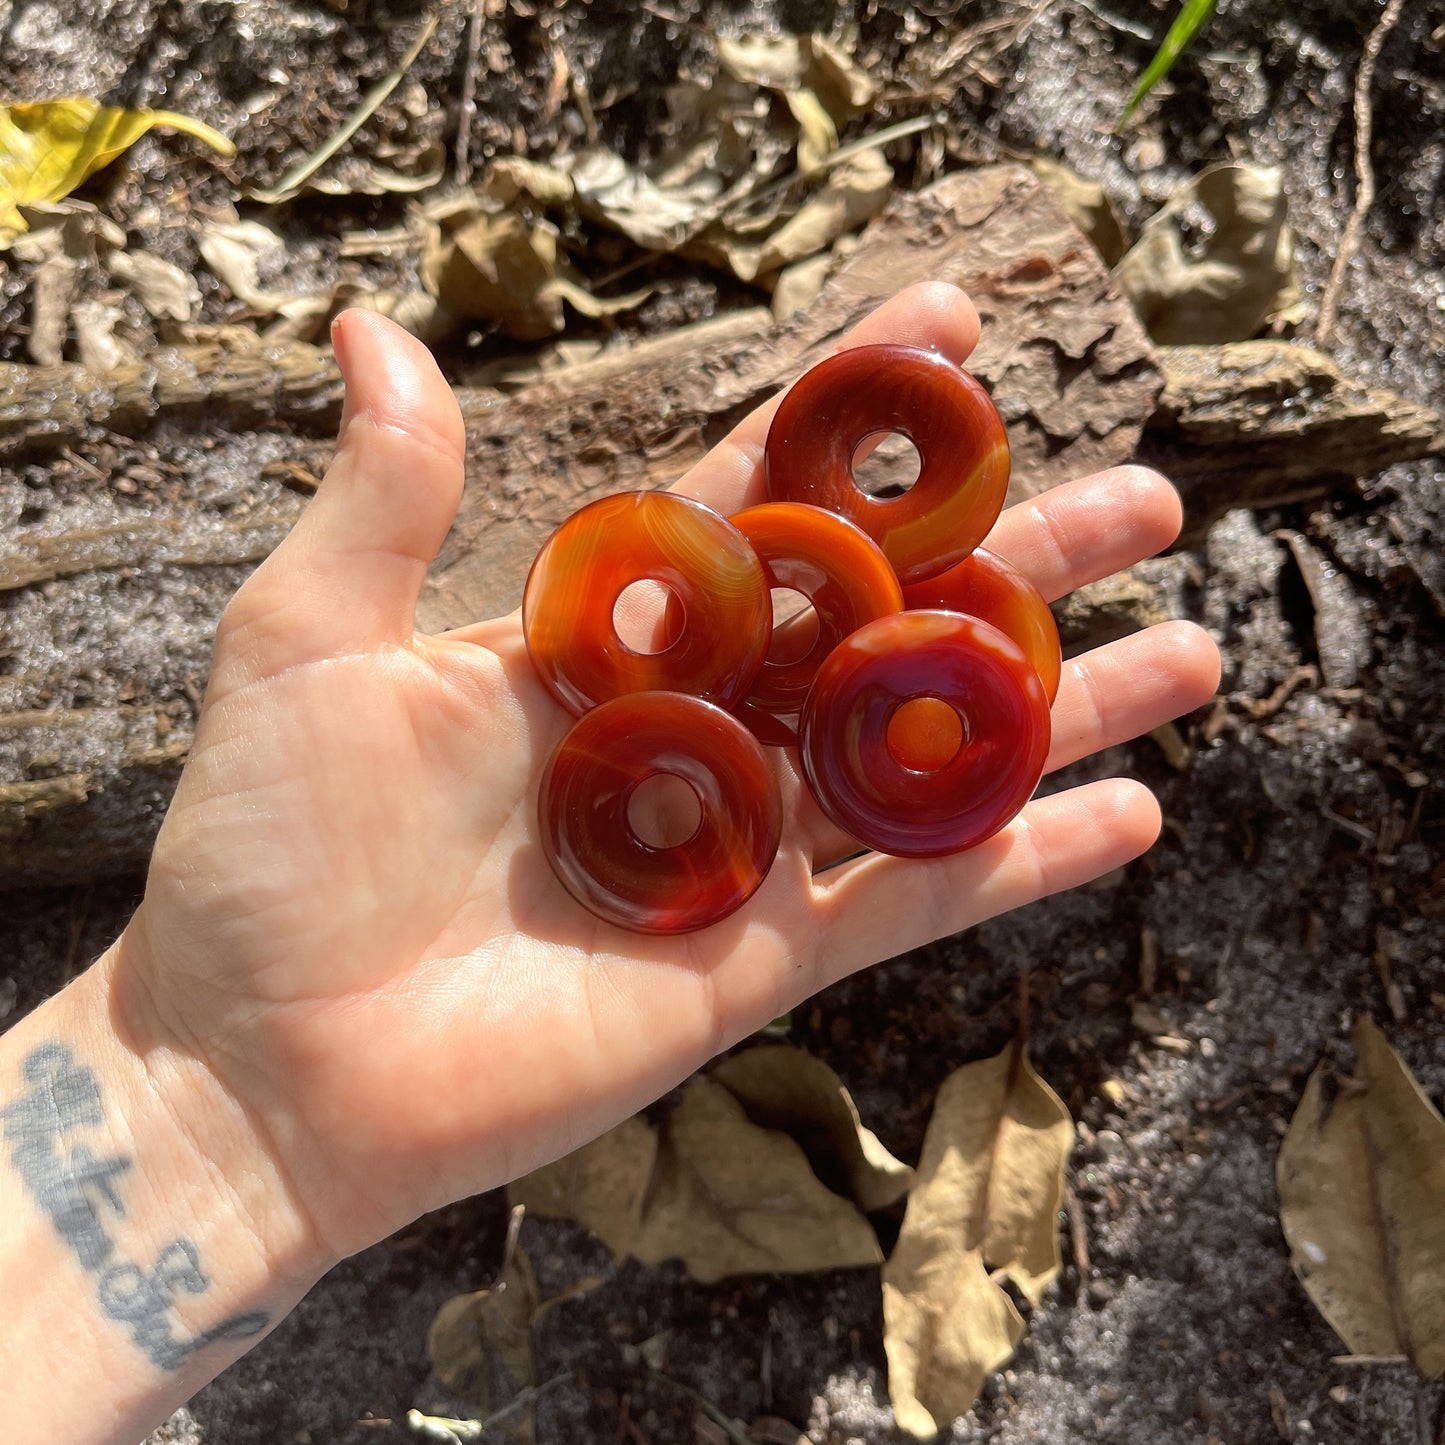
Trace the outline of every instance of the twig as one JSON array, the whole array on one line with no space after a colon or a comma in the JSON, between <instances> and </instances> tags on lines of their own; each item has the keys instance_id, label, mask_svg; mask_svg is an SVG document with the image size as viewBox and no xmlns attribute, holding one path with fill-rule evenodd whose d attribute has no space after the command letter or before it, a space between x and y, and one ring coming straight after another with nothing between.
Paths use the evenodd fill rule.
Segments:
<instances>
[{"instance_id":1,"label":"twig","mask_svg":"<svg viewBox=\"0 0 1445 1445\"><path fill-rule=\"evenodd\" d=\"M934 115L913 118L879 130L840 147L827 155L810 170L795 170L773 182L756 188L750 187L731 197L724 206L716 209L716 214L734 210L740 206L759 202L819 173L828 171L865 150L877 148L943 123L942 118ZM709 221L717 216L709 215Z\"/></svg>"},{"instance_id":2,"label":"twig","mask_svg":"<svg viewBox=\"0 0 1445 1445\"><path fill-rule=\"evenodd\" d=\"M471 177L470 150L471 134L476 113L475 92L479 62L484 0L473 0L467 35L467 48L459 111L455 161L455 179L458 186L465 186Z\"/></svg>"},{"instance_id":3,"label":"twig","mask_svg":"<svg viewBox=\"0 0 1445 1445\"><path fill-rule=\"evenodd\" d=\"M435 31L438 21L434 15L425 22L419 34L396 68L368 91L354 112L336 133L295 167L272 190L252 192L252 198L266 205L277 204L290 198L312 175L329 161L355 134L388 97L403 78Z\"/></svg>"},{"instance_id":4,"label":"twig","mask_svg":"<svg viewBox=\"0 0 1445 1445\"><path fill-rule=\"evenodd\" d=\"M1371 93L1375 69L1385 40L1397 23L1403 6L1403 0L1388 0L1384 12L1366 40L1354 87L1354 111L1355 131L1354 162L1357 184L1354 206L1346 223L1324 292L1315 333L1315 344L1322 347L1326 345L1335 327L1339 299L1346 271L1357 247L1365 218L1375 198L1375 178L1370 156L1372 140L1372 116Z\"/></svg>"},{"instance_id":5,"label":"twig","mask_svg":"<svg viewBox=\"0 0 1445 1445\"><path fill-rule=\"evenodd\" d=\"M523 1407L532 1404L543 1394L569 1378L569 1372L563 1372L538 1385L524 1387L510 1402L483 1419L429 1416L416 1409L409 1410L405 1421L412 1430L448 1445L463 1445L467 1442L480 1439L492 1426Z\"/></svg>"},{"instance_id":6,"label":"twig","mask_svg":"<svg viewBox=\"0 0 1445 1445\"><path fill-rule=\"evenodd\" d=\"M517 1203L511 1210L501 1263L490 1289L501 1288L513 1262L518 1244L519 1233L526 1211L525 1205Z\"/></svg>"},{"instance_id":7,"label":"twig","mask_svg":"<svg viewBox=\"0 0 1445 1445\"><path fill-rule=\"evenodd\" d=\"M692 1398L704 1415L722 1430L733 1445L753 1445L751 1439L738 1423L706 1397L690 1386L658 1370L648 1367L647 1372L649 1376L674 1388Z\"/></svg>"}]
</instances>

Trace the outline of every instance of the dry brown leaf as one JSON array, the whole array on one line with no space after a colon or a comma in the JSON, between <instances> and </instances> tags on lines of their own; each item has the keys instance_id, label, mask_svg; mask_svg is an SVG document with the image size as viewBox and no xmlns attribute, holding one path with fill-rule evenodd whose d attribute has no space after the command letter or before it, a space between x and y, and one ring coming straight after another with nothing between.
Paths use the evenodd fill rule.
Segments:
<instances>
[{"instance_id":1,"label":"dry brown leaf","mask_svg":"<svg viewBox=\"0 0 1445 1445\"><path fill-rule=\"evenodd\" d=\"M764 280L791 264L824 250L845 233L856 229L882 211L892 191L893 172L880 150L867 148L837 167L818 191L790 218L761 240L748 239L748 222L715 225L686 247L684 253L727 268L745 283Z\"/></svg>"},{"instance_id":2,"label":"dry brown leaf","mask_svg":"<svg viewBox=\"0 0 1445 1445\"><path fill-rule=\"evenodd\" d=\"M535 1383L531 1330L539 1308L536 1280L527 1254L518 1246L500 1280L489 1289L451 1297L441 1306L428 1331L428 1354L447 1389L488 1415L504 1408ZM514 1440L532 1441L534 1433L534 1408L530 1402L505 1415L492 1427Z\"/></svg>"},{"instance_id":3,"label":"dry brown leaf","mask_svg":"<svg viewBox=\"0 0 1445 1445\"><path fill-rule=\"evenodd\" d=\"M837 129L831 116L816 95L810 89L802 88L788 92L785 98L791 113L799 128L797 164L799 170L806 173L815 170L838 145Z\"/></svg>"},{"instance_id":4,"label":"dry brown leaf","mask_svg":"<svg viewBox=\"0 0 1445 1445\"><path fill-rule=\"evenodd\" d=\"M383 165L371 157L347 157L345 163L336 168L336 173L320 173L309 178L301 189L322 194L340 196L352 195L413 194L430 188L439 183L445 173L446 151L441 141L433 141L409 156L401 157L403 164L396 166Z\"/></svg>"},{"instance_id":5,"label":"dry brown leaf","mask_svg":"<svg viewBox=\"0 0 1445 1445\"><path fill-rule=\"evenodd\" d=\"M32 282L31 322L27 348L32 360L42 366L58 365L62 360L69 329L71 308L77 291L80 263L72 256L59 249L43 261L36 270Z\"/></svg>"},{"instance_id":6,"label":"dry brown leaf","mask_svg":"<svg viewBox=\"0 0 1445 1445\"><path fill-rule=\"evenodd\" d=\"M563 300L588 317L611 316L636 307L652 294L651 286L615 297L594 297L559 252L556 229L544 221L531 221L512 211L484 209L475 197L459 205L451 204L434 212L422 254L420 272L424 286L452 315L465 319L497 320L515 340L537 340L564 329Z\"/></svg>"},{"instance_id":7,"label":"dry brown leaf","mask_svg":"<svg viewBox=\"0 0 1445 1445\"><path fill-rule=\"evenodd\" d=\"M892 1156L872 1131L863 1127L856 1106L841 1080L826 1063L799 1049L780 1045L749 1048L722 1061L710 1074L739 1100L753 1124L787 1133L800 1144L818 1178L833 1191L852 1199L865 1213L888 1208L908 1192L915 1171Z\"/></svg>"},{"instance_id":8,"label":"dry brown leaf","mask_svg":"<svg viewBox=\"0 0 1445 1445\"><path fill-rule=\"evenodd\" d=\"M854 1205L827 1190L813 1173L800 1146L786 1135L751 1124L739 1103L727 1089L705 1078L688 1084L681 1101L666 1123L655 1173L634 1255L646 1264L679 1258L692 1276L705 1284L735 1274L804 1272L880 1264L882 1260L875 1234Z\"/></svg>"},{"instance_id":9,"label":"dry brown leaf","mask_svg":"<svg viewBox=\"0 0 1445 1445\"><path fill-rule=\"evenodd\" d=\"M883 1272L885 1332L891 1398L901 1428L924 1439L971 1406L986 1374L1008 1358L1022 1334L1022 1320L987 1270L995 1269L1010 1277L1031 1303L1037 1304L1060 1268L1057 1214L1062 1200L1063 1166L1073 1142L1073 1124L1063 1104L1033 1068L1017 1040L995 1057L963 1066L948 1077L939 1089L898 1243Z\"/></svg>"},{"instance_id":10,"label":"dry brown leaf","mask_svg":"<svg viewBox=\"0 0 1445 1445\"><path fill-rule=\"evenodd\" d=\"M1090 240L1107 266L1114 266L1126 252L1126 238L1118 218L1101 185L1082 176L1068 167L1046 156L1036 155L1030 161L1031 170L1048 186L1075 224Z\"/></svg>"},{"instance_id":11,"label":"dry brown leaf","mask_svg":"<svg viewBox=\"0 0 1445 1445\"><path fill-rule=\"evenodd\" d=\"M92 208L75 203L34 213L32 229L16 238L12 251L16 258L36 266L31 285L31 321L27 347L31 359L44 366L60 363L73 328L76 299L82 292L82 275L95 271L102 260L125 242L124 232ZM84 348L93 360L97 354L93 348Z\"/></svg>"},{"instance_id":12,"label":"dry brown leaf","mask_svg":"<svg viewBox=\"0 0 1445 1445\"><path fill-rule=\"evenodd\" d=\"M475 211L456 228L433 227L426 243L421 260L421 276L426 289L454 314L462 318L499 320L509 335L519 340L536 340L563 329L562 298L546 289L557 275L558 260L556 231L544 224L531 224L515 213Z\"/></svg>"},{"instance_id":13,"label":"dry brown leaf","mask_svg":"<svg viewBox=\"0 0 1445 1445\"><path fill-rule=\"evenodd\" d=\"M67 196L89 176L114 160L154 126L176 129L197 138L224 156L234 155L235 147L227 138L198 120L169 111L127 110L104 105L86 96L0 106L0 251L29 225L18 208L52 204Z\"/></svg>"},{"instance_id":14,"label":"dry brown leaf","mask_svg":"<svg viewBox=\"0 0 1445 1445\"><path fill-rule=\"evenodd\" d=\"M635 309L653 294L654 288L650 285L612 297L598 297L567 276L557 276L546 289L552 295L559 296L580 313L590 318L610 317Z\"/></svg>"},{"instance_id":15,"label":"dry brown leaf","mask_svg":"<svg viewBox=\"0 0 1445 1445\"><path fill-rule=\"evenodd\" d=\"M960 1248L957 1239L917 1233L900 1237L883 1273L884 1328L889 1391L898 1428L918 1439L929 1439L974 1406L987 1375L1010 1360L1024 1332L1024 1322L1007 1294L989 1277L977 1249Z\"/></svg>"},{"instance_id":16,"label":"dry brown leaf","mask_svg":"<svg viewBox=\"0 0 1445 1445\"><path fill-rule=\"evenodd\" d=\"M715 202L722 188L718 175L704 170L684 181L664 187L608 149L597 147L578 155L569 173L582 213L621 232L644 249L670 252L680 246L708 207Z\"/></svg>"},{"instance_id":17,"label":"dry brown leaf","mask_svg":"<svg viewBox=\"0 0 1445 1445\"><path fill-rule=\"evenodd\" d=\"M820 35L798 35L786 33L775 36L750 35L718 39L719 62L725 74L740 82L774 90L786 97L802 88L811 91L836 126L840 126L870 105L877 94L877 86L846 52Z\"/></svg>"},{"instance_id":18,"label":"dry brown leaf","mask_svg":"<svg viewBox=\"0 0 1445 1445\"><path fill-rule=\"evenodd\" d=\"M1317 1308L1354 1354L1408 1356L1431 1379L1445 1373L1445 1121L1374 1023L1362 1018L1353 1032L1357 1072L1330 1104L1324 1095L1325 1065L1313 1072L1280 1150L1276 1168L1283 1231L1290 1248L1292 1266Z\"/></svg>"},{"instance_id":19,"label":"dry brown leaf","mask_svg":"<svg viewBox=\"0 0 1445 1445\"><path fill-rule=\"evenodd\" d=\"M211 222L204 224L197 243L203 259L238 299L254 311L273 318L263 333L267 341L308 340L315 336L331 313L334 303L335 287L315 292L279 291L260 284L263 272L283 273L287 260L286 245L278 233L256 221Z\"/></svg>"},{"instance_id":20,"label":"dry brown leaf","mask_svg":"<svg viewBox=\"0 0 1445 1445\"><path fill-rule=\"evenodd\" d=\"M80 364L91 373L99 375L112 371L124 362L137 359L135 351L114 334L125 318L123 309L114 299L88 298L75 304L72 313Z\"/></svg>"},{"instance_id":21,"label":"dry brown leaf","mask_svg":"<svg viewBox=\"0 0 1445 1445\"><path fill-rule=\"evenodd\" d=\"M569 175L554 167L519 156L508 156L493 160L488 166L481 185L482 190L502 204L512 205L521 197L543 206L565 205L574 198L574 184Z\"/></svg>"},{"instance_id":22,"label":"dry brown leaf","mask_svg":"<svg viewBox=\"0 0 1445 1445\"><path fill-rule=\"evenodd\" d=\"M1163 344L1217 344L1249 339L1271 316L1296 306L1300 294L1292 230L1286 218L1287 205L1280 168L1228 163L1209 167L1185 185L1143 226L1138 240L1115 268L1115 275L1154 340ZM1186 243L1186 228L1203 234L1195 246Z\"/></svg>"},{"instance_id":23,"label":"dry brown leaf","mask_svg":"<svg viewBox=\"0 0 1445 1445\"><path fill-rule=\"evenodd\" d=\"M631 1252L641 1226L643 1206L658 1150L657 1132L644 1119L633 1117L576 1151L510 1184L509 1203L525 1206L529 1214L575 1220L596 1233L619 1260Z\"/></svg>"},{"instance_id":24,"label":"dry brown leaf","mask_svg":"<svg viewBox=\"0 0 1445 1445\"><path fill-rule=\"evenodd\" d=\"M776 277L772 293L771 308L774 319L781 321L810 305L820 293L834 264L834 255L830 252L824 252L785 267Z\"/></svg>"},{"instance_id":25,"label":"dry brown leaf","mask_svg":"<svg viewBox=\"0 0 1445 1445\"><path fill-rule=\"evenodd\" d=\"M200 305L201 295L194 278L180 268L146 251L120 251L112 257L109 264L112 276L126 283L152 316L159 320L188 321Z\"/></svg>"}]
</instances>

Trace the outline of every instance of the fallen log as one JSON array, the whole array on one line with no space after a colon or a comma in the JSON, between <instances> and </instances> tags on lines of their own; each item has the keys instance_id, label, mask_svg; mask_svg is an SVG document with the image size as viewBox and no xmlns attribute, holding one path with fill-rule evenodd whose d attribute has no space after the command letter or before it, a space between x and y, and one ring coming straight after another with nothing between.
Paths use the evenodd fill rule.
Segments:
<instances>
[{"instance_id":1,"label":"fallen log","mask_svg":"<svg viewBox=\"0 0 1445 1445\"><path fill-rule=\"evenodd\" d=\"M1235 506L1262 508L1321 497L1344 482L1370 478L1392 464L1445 453L1445 417L1386 390L1365 386L1346 377L1331 358L1313 348L1285 341L1258 340L1223 345L1159 347L1157 355L1166 379L1163 394L1142 438L1141 457L1170 475L1180 487L1186 502L1186 542L1201 537L1214 520Z\"/></svg>"},{"instance_id":2,"label":"fallen log","mask_svg":"<svg viewBox=\"0 0 1445 1445\"><path fill-rule=\"evenodd\" d=\"M216 621L227 598L296 517L305 499L284 485L287 474L321 473L330 447L314 433L334 424L340 399L334 363L326 352L296 347L213 350L218 390L208 393L204 357L166 355L144 368L97 380L74 368L11 368L0 424L0 500L14 523L0 556L0 595L8 600L0 652L0 886L79 879L143 865L190 740ZM893 203L812 305L779 326L761 311L721 319L571 367L508 398L492 390L459 389L468 435L469 484L457 522L428 583L419 621L434 629L511 609L535 550L555 523L592 496L619 488L662 485L681 474L744 413L834 346L848 328L910 281L946 278L970 289L984 319L983 340L973 362L1009 423L1018 494L1128 458L1162 385L1143 332L1089 247L1041 185L1018 167L962 173ZM104 481L142 452L146 485L136 497L116 494Z\"/></svg>"}]
</instances>

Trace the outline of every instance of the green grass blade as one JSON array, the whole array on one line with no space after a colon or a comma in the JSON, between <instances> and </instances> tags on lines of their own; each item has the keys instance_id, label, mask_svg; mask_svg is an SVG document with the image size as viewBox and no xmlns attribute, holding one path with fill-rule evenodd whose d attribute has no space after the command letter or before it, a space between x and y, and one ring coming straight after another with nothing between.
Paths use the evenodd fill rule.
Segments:
<instances>
[{"instance_id":1,"label":"green grass blade","mask_svg":"<svg viewBox=\"0 0 1445 1445\"><path fill-rule=\"evenodd\" d=\"M1215 12L1218 0L1186 0L1181 12L1172 25L1140 80L1115 125L1116 130L1125 124L1141 102L1159 81L1166 76L1180 55L1192 42Z\"/></svg>"}]
</instances>

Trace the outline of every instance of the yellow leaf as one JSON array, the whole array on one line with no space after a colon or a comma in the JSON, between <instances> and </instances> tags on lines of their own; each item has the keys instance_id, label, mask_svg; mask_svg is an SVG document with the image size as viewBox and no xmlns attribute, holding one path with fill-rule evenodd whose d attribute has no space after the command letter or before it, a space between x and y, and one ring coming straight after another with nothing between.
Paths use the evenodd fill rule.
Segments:
<instances>
[{"instance_id":1,"label":"yellow leaf","mask_svg":"<svg viewBox=\"0 0 1445 1445\"><path fill-rule=\"evenodd\" d=\"M200 121L174 112L124 109L104 106L85 96L41 102L19 103L0 108L0 249L28 227L18 207L53 204L66 196L92 174L120 155L152 127L163 126L189 133L226 157L235 153L235 146L225 137Z\"/></svg>"},{"instance_id":2,"label":"yellow leaf","mask_svg":"<svg viewBox=\"0 0 1445 1445\"><path fill-rule=\"evenodd\" d=\"M972 1406L986 1374L1009 1358L1023 1331L1022 1321L987 1269L1003 1271L1035 1306L1060 1268L1057 1216L1062 1194L1063 1166L1073 1142L1074 1128L1064 1105L1034 1070L1017 1040L997 1056L963 1066L945 1080L938 1093L897 1246L884 1269L885 1346L889 1362L889 1389L901 1428L925 1438Z\"/></svg>"},{"instance_id":3,"label":"yellow leaf","mask_svg":"<svg viewBox=\"0 0 1445 1445\"><path fill-rule=\"evenodd\" d=\"M1276 1169L1282 1224L1295 1272L1317 1308L1354 1354L1407 1355L1431 1379L1445 1373L1445 1129L1445 1122L1374 1023L1362 1018L1354 1032L1358 1072L1329 1106L1325 1101L1323 1064L1312 1075L1279 1152Z\"/></svg>"}]
</instances>

